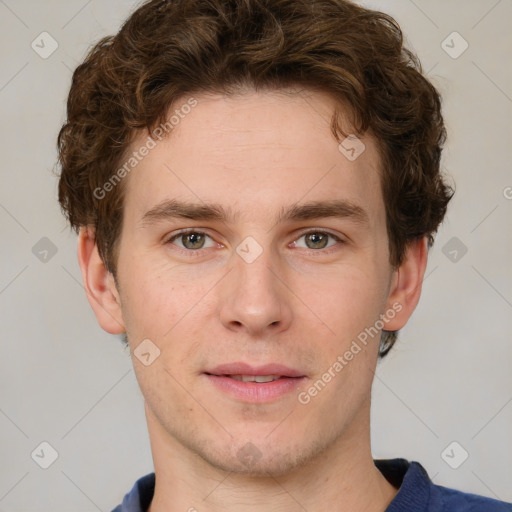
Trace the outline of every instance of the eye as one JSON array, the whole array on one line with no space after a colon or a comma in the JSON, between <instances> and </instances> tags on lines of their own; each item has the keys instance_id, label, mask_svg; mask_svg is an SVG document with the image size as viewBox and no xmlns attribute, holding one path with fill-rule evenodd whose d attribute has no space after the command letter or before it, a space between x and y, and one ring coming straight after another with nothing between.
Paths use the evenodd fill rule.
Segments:
<instances>
[{"instance_id":1,"label":"eye","mask_svg":"<svg viewBox=\"0 0 512 512\"><path fill-rule=\"evenodd\" d=\"M333 234L323 231L309 231L301 235L298 240L304 238L305 240L305 248L315 250L329 248L336 244L336 242L344 243L341 239ZM295 247L304 247L299 245L297 241L294 241L292 245ZM328 239L331 238L335 243L328 245Z\"/></svg>"},{"instance_id":2,"label":"eye","mask_svg":"<svg viewBox=\"0 0 512 512\"><path fill-rule=\"evenodd\" d=\"M196 250L207 248L205 245L205 239L208 238L213 241L210 236L203 232L194 230L186 230L174 235L165 242L168 243L174 243L174 240L178 240L183 245L175 244L184 249L193 251ZM207 247L211 247L215 245L214 243Z\"/></svg>"},{"instance_id":3,"label":"eye","mask_svg":"<svg viewBox=\"0 0 512 512\"><path fill-rule=\"evenodd\" d=\"M165 243L170 243L188 251L196 251L215 246L215 243L211 237L204 232L196 230L191 229L184 230L170 237ZM304 233L295 241L290 245L297 247L315 250L330 248L338 243L344 243L342 239L331 233L324 231L316 230ZM298 240L305 238L305 245L299 245ZM207 246L204 242L207 238L211 240L211 244ZM332 245L328 245L329 237L333 241Z\"/></svg>"}]
</instances>

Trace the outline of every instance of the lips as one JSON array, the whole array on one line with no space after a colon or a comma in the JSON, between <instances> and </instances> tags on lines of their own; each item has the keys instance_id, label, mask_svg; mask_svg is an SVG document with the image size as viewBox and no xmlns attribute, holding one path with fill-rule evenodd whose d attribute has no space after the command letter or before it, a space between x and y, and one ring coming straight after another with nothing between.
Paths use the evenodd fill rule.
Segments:
<instances>
[{"instance_id":1,"label":"lips","mask_svg":"<svg viewBox=\"0 0 512 512\"><path fill-rule=\"evenodd\" d=\"M273 363L260 366L252 366L246 363L239 362L229 363L220 365L206 371L205 373L209 375L230 377L236 380L247 382L270 382L282 378L294 378L305 377L305 374L299 370L280 364Z\"/></svg>"},{"instance_id":2,"label":"lips","mask_svg":"<svg viewBox=\"0 0 512 512\"><path fill-rule=\"evenodd\" d=\"M220 365L207 370L203 375L208 383L226 396L239 402L257 404L268 404L292 395L306 382L307 376L300 370L280 364L268 364L261 366L252 366L246 363L238 362Z\"/></svg>"},{"instance_id":3,"label":"lips","mask_svg":"<svg viewBox=\"0 0 512 512\"><path fill-rule=\"evenodd\" d=\"M259 383L272 382L281 378L284 376L274 375L261 375L256 376L250 375L229 375L229 377L239 381L246 382L255 382Z\"/></svg>"}]
</instances>

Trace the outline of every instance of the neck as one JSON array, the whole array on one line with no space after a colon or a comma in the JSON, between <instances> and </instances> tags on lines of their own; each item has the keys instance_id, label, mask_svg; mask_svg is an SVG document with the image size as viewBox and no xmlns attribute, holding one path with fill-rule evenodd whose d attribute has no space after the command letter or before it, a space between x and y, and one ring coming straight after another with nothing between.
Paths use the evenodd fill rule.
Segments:
<instances>
[{"instance_id":1,"label":"neck","mask_svg":"<svg viewBox=\"0 0 512 512\"><path fill-rule=\"evenodd\" d=\"M370 447L369 405L361 411L362 417L354 419L348 429L331 445L317 456L290 472L280 475L257 476L225 471L213 466L169 435L147 407L146 411L156 476L155 493L148 512L305 512L318 512L327 510L344 511L384 512L398 491L388 482L374 465Z\"/></svg>"}]
</instances>

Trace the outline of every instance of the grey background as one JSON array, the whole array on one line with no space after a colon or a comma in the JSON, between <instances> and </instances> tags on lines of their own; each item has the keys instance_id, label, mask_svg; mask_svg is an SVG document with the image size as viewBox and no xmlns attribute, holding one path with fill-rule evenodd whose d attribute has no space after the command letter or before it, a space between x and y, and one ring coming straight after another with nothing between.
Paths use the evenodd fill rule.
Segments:
<instances>
[{"instance_id":1,"label":"grey background","mask_svg":"<svg viewBox=\"0 0 512 512\"><path fill-rule=\"evenodd\" d=\"M56 137L65 115L65 102L73 69L82 60L88 47L104 35L113 33L136 4L129 1L0 0L1 55L0 94L2 156L0 196L0 323L1 345L0 372L0 512L110 511L139 477L153 470L142 400L129 357L118 339L100 330L83 291L76 255L76 236L67 229L56 200ZM512 370L512 266L512 193L511 152L512 73L511 0L447 1L385 0L363 2L367 6L388 12L400 22L410 46L419 54L425 70L442 92L449 139L442 164L456 182L457 191L430 255L421 301L393 351L378 367L373 391L372 438L374 458L402 457L420 461L437 484L512 501ZM59 43L56 51L44 60L30 45L45 30ZM50 455L47 448L41 456L40 442L47 441L59 455L47 470L35 463ZM456 30L470 46L457 59L445 52L458 53L464 42L457 36L445 39ZM462 448L470 455L456 470L447 465L461 460ZM455 440L458 444L453 451L444 451Z\"/></svg>"}]
</instances>

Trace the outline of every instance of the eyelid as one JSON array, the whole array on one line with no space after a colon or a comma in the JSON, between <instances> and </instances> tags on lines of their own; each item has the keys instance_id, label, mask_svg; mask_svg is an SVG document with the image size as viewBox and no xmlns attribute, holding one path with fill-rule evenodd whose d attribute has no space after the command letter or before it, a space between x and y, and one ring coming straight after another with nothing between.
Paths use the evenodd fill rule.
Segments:
<instances>
[{"instance_id":1,"label":"eyelid","mask_svg":"<svg viewBox=\"0 0 512 512\"><path fill-rule=\"evenodd\" d=\"M173 240L181 236L192 233L203 234L214 240L213 236L209 234L207 230L200 228L185 228L164 237L163 242L165 244L172 243ZM190 250L184 249L188 252L198 252L203 249L194 250ZM218 244L218 242L214 242Z\"/></svg>"},{"instance_id":2,"label":"eyelid","mask_svg":"<svg viewBox=\"0 0 512 512\"><path fill-rule=\"evenodd\" d=\"M328 235L343 245L348 242L345 239L339 235L334 233L327 229L323 228L316 228L306 228L295 235L294 240L290 243L295 243L297 240L305 235L312 233L323 233ZM214 240L214 238L203 228L185 228L164 238L164 244L172 243L172 241L180 236L191 233L204 234ZM309 251L321 253L327 253L336 248L336 246L332 246L325 249L321 249L317 250L313 249L305 249ZM198 253L205 249L197 249L197 250L177 248L181 250L190 253ZM214 242L218 244L220 242ZM211 248L204 248L209 249Z\"/></svg>"},{"instance_id":3,"label":"eyelid","mask_svg":"<svg viewBox=\"0 0 512 512\"><path fill-rule=\"evenodd\" d=\"M323 233L327 234L341 242L345 241L345 239L339 234L333 232L328 229L324 228L318 228L312 227L314 228L305 228L296 235L298 237L304 236L305 234L314 233Z\"/></svg>"},{"instance_id":4,"label":"eyelid","mask_svg":"<svg viewBox=\"0 0 512 512\"><path fill-rule=\"evenodd\" d=\"M299 248L305 250L311 254L326 255L331 253L340 249L340 246L344 245L348 243L346 239L339 235L334 233L328 229L322 228L316 228L305 228L305 230L301 231L296 235L292 244L296 243L299 239L306 235L313 233L317 233L326 234L336 241L337 243L329 247L323 249L319 249Z\"/></svg>"}]
</instances>

